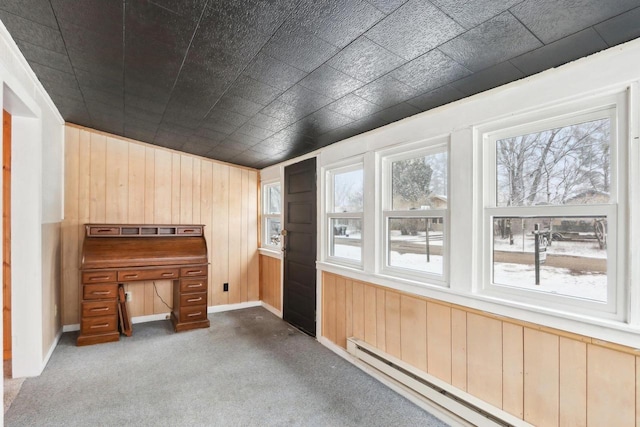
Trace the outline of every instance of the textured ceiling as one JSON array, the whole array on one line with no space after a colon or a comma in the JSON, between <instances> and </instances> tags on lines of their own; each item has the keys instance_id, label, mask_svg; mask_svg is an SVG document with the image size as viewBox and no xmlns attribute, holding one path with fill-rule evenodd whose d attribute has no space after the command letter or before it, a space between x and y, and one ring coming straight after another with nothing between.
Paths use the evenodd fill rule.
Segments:
<instances>
[{"instance_id":1,"label":"textured ceiling","mask_svg":"<svg viewBox=\"0 0 640 427\"><path fill-rule=\"evenodd\" d=\"M0 17L66 121L203 156L252 167L261 168L412 115L551 68L640 36L640 0L259 0L0 0Z\"/></svg>"}]
</instances>

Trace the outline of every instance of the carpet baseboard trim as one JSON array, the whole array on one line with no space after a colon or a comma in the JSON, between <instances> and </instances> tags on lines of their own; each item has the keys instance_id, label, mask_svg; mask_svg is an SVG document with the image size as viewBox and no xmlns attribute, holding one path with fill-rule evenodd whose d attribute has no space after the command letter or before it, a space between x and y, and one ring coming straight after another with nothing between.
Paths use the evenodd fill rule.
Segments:
<instances>
[{"instance_id":1,"label":"carpet baseboard trim","mask_svg":"<svg viewBox=\"0 0 640 427\"><path fill-rule=\"evenodd\" d=\"M432 402L405 386L365 364L354 357L341 347L324 337L319 337L318 342L357 367L372 377L396 392L440 420L452 426L469 426L470 424L438 405Z\"/></svg>"},{"instance_id":2,"label":"carpet baseboard trim","mask_svg":"<svg viewBox=\"0 0 640 427\"><path fill-rule=\"evenodd\" d=\"M283 315L281 311L268 304L263 301L262 303L261 301L261 306L269 311L278 317L282 319Z\"/></svg>"},{"instance_id":3,"label":"carpet baseboard trim","mask_svg":"<svg viewBox=\"0 0 640 427\"><path fill-rule=\"evenodd\" d=\"M39 373L37 374L39 375L42 373L49 361L54 351L57 346L60 339L62 337L63 329L62 329L57 332L57 333L44 359Z\"/></svg>"},{"instance_id":4,"label":"carpet baseboard trim","mask_svg":"<svg viewBox=\"0 0 640 427\"><path fill-rule=\"evenodd\" d=\"M261 306L264 304L260 301L249 301L251 302L246 302L234 304L230 304L214 306L210 306L206 309L208 313L216 313ZM135 324L168 319L169 313L162 313L158 314L132 317L132 323ZM72 324L68 325L64 325L61 332L72 332L80 330L80 324ZM280 317L283 316L273 309L272 312ZM269 307L266 307L269 311Z\"/></svg>"}]
</instances>

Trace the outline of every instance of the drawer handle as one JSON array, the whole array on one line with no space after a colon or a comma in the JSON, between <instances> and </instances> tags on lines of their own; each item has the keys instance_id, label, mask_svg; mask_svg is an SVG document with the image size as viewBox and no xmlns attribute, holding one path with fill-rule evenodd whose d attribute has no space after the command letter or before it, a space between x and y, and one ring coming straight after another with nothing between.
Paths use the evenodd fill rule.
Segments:
<instances>
[{"instance_id":1,"label":"drawer handle","mask_svg":"<svg viewBox=\"0 0 640 427\"><path fill-rule=\"evenodd\" d=\"M137 278L138 276L138 274L128 274L124 275L124 278Z\"/></svg>"},{"instance_id":2,"label":"drawer handle","mask_svg":"<svg viewBox=\"0 0 640 427\"><path fill-rule=\"evenodd\" d=\"M110 291L93 291L92 294L95 295L108 295L112 292Z\"/></svg>"},{"instance_id":3,"label":"drawer handle","mask_svg":"<svg viewBox=\"0 0 640 427\"><path fill-rule=\"evenodd\" d=\"M165 272L167 273L162 273L161 276L164 277L171 277L175 275L175 273L173 272Z\"/></svg>"},{"instance_id":4,"label":"drawer handle","mask_svg":"<svg viewBox=\"0 0 640 427\"><path fill-rule=\"evenodd\" d=\"M201 283L197 283L199 284L190 284L186 286L189 288L196 288L201 287L204 285Z\"/></svg>"},{"instance_id":5,"label":"drawer handle","mask_svg":"<svg viewBox=\"0 0 640 427\"><path fill-rule=\"evenodd\" d=\"M91 329L102 328L108 327L110 326L109 323L102 323L104 324L93 325L90 327Z\"/></svg>"},{"instance_id":6,"label":"drawer handle","mask_svg":"<svg viewBox=\"0 0 640 427\"><path fill-rule=\"evenodd\" d=\"M92 278L91 276L89 280L93 281L100 280L107 280L111 277L109 276L93 276Z\"/></svg>"},{"instance_id":7,"label":"drawer handle","mask_svg":"<svg viewBox=\"0 0 640 427\"><path fill-rule=\"evenodd\" d=\"M96 232L101 233L110 232L115 231L115 229L109 228L103 228L95 230Z\"/></svg>"},{"instance_id":8,"label":"drawer handle","mask_svg":"<svg viewBox=\"0 0 640 427\"><path fill-rule=\"evenodd\" d=\"M196 298L188 299L187 302L197 302L202 300L202 297L200 297Z\"/></svg>"},{"instance_id":9,"label":"drawer handle","mask_svg":"<svg viewBox=\"0 0 640 427\"><path fill-rule=\"evenodd\" d=\"M111 309L108 307L103 307L99 308L94 308L89 311L93 312L97 312L108 311Z\"/></svg>"},{"instance_id":10,"label":"drawer handle","mask_svg":"<svg viewBox=\"0 0 640 427\"><path fill-rule=\"evenodd\" d=\"M185 229L184 228L183 233L194 233L197 231L194 229Z\"/></svg>"},{"instance_id":11,"label":"drawer handle","mask_svg":"<svg viewBox=\"0 0 640 427\"><path fill-rule=\"evenodd\" d=\"M202 274L202 270L190 270L192 271L188 271L187 270L186 275L195 275Z\"/></svg>"},{"instance_id":12,"label":"drawer handle","mask_svg":"<svg viewBox=\"0 0 640 427\"><path fill-rule=\"evenodd\" d=\"M187 317L194 317L199 316L203 313L202 312L198 312L196 313L192 313L187 315Z\"/></svg>"}]
</instances>

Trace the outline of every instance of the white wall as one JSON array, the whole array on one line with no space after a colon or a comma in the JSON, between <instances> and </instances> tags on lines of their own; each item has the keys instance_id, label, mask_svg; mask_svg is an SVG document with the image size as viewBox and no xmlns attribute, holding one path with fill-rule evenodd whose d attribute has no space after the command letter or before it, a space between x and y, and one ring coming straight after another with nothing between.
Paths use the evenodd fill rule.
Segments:
<instances>
[{"instance_id":1,"label":"white wall","mask_svg":"<svg viewBox=\"0 0 640 427\"><path fill-rule=\"evenodd\" d=\"M0 22L0 78L3 108L13 115L12 157L12 306L13 376L18 377L40 375L60 334L59 320L43 317L44 308L49 308L52 313L56 312L56 296L60 292L51 291L51 287L59 286L59 278L42 272L59 271L58 266L42 264L54 264L60 258L53 254L43 253L43 240L47 240L47 250L56 252L59 245L59 234L56 227L43 227L43 224L56 224L62 220L63 188L63 127L64 121L23 57L4 26ZM46 329L56 329L52 339L43 339Z\"/></svg>"},{"instance_id":2,"label":"white wall","mask_svg":"<svg viewBox=\"0 0 640 427\"><path fill-rule=\"evenodd\" d=\"M450 250L452 267L450 271L448 287L429 286L384 277L376 271L375 253L371 250L364 250L364 264L372 267L359 271L338 266L319 260L319 269L437 299L630 346L638 347L640 307L640 203L638 193L640 189L640 153L638 137L640 95L638 89L640 78L640 40L636 40L563 66L429 111L331 145L311 154L318 156L318 204L322 210L324 188L322 168L349 157L365 156L365 175L374 176L375 160L366 165L366 159L375 156L375 152L394 145L439 137L449 138L450 144ZM629 238L622 261L624 272L621 276L621 285L625 289L628 309L623 319L602 319L500 300L475 292L481 280L482 246L478 210L483 204L478 199L478 149L477 130L487 124L504 121L515 116L535 115L560 105L602 97L612 93L625 93L629 101L630 134L624 135L621 141L628 145L631 156L629 160L631 190L626 195L630 221L626 224ZM275 179L282 173L283 165L298 162L299 158L261 170L261 177ZM379 198L374 181L365 184L365 194ZM377 221L376 212L366 211L364 227ZM319 232L322 233L322 216L319 210ZM320 258L325 248L319 247Z\"/></svg>"}]
</instances>

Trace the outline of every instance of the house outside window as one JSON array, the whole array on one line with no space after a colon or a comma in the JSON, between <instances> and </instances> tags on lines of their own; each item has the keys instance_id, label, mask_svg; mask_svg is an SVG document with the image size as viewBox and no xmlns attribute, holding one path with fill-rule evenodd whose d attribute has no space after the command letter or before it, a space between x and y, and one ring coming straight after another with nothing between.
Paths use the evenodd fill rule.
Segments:
<instances>
[{"instance_id":1,"label":"house outside window","mask_svg":"<svg viewBox=\"0 0 640 427\"><path fill-rule=\"evenodd\" d=\"M281 187L279 182L273 183L265 183L262 187L263 200L262 209L262 246L266 248L279 249L281 244L281 232L282 228L281 223Z\"/></svg>"}]
</instances>

